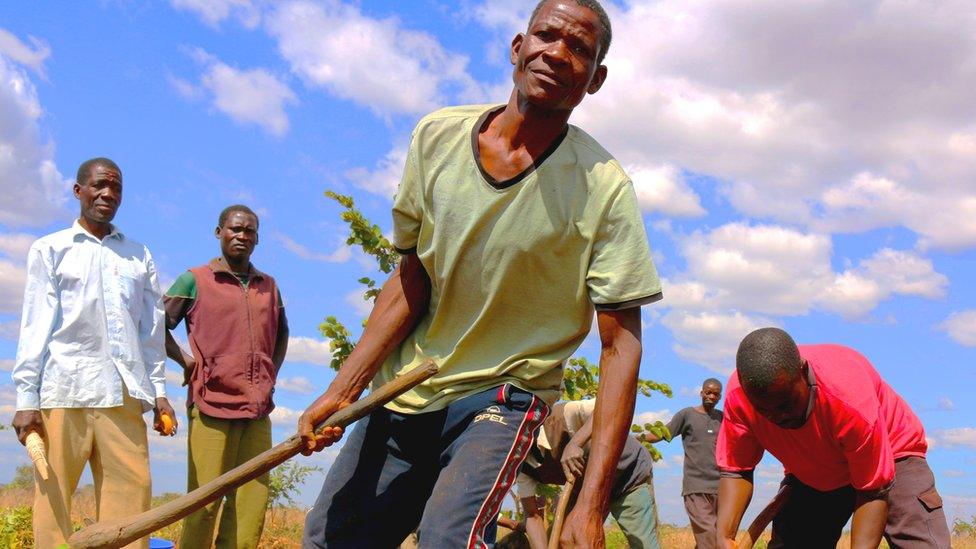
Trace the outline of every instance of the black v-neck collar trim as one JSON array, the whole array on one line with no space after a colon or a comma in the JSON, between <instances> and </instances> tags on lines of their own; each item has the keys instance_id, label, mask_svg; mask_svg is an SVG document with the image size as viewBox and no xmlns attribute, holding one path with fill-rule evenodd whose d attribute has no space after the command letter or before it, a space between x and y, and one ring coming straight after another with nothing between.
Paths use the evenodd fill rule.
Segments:
<instances>
[{"instance_id":1,"label":"black v-neck collar trim","mask_svg":"<svg viewBox=\"0 0 976 549\"><path fill-rule=\"evenodd\" d=\"M471 147L475 162L485 181L494 188L500 190L508 188L520 182L530 175L545 162L545 160L555 152L567 136L569 128L568 124L561 134L555 138L548 148L524 170L512 178L504 181L498 181L486 171L481 162L478 136L492 117L506 107L503 105L493 109L489 109L479 117L472 130L471 137Z\"/></svg>"}]
</instances>

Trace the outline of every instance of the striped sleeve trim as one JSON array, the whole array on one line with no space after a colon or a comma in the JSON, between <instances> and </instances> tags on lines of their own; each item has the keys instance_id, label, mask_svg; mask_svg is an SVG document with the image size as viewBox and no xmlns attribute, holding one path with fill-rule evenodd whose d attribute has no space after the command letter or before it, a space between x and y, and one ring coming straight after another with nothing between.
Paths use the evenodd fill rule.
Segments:
<instances>
[{"instance_id":1,"label":"striped sleeve trim","mask_svg":"<svg viewBox=\"0 0 976 549\"><path fill-rule=\"evenodd\" d=\"M663 292L657 292L657 293L639 298L622 302L606 304L595 304L596 311L607 311L622 310L635 307L639 307L648 304L661 300L663 297Z\"/></svg>"}]
</instances>

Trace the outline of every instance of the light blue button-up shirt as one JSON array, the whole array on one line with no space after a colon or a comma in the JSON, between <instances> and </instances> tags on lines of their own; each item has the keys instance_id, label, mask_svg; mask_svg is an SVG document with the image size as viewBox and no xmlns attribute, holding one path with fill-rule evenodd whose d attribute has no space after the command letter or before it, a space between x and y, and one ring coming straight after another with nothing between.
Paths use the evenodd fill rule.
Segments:
<instances>
[{"instance_id":1,"label":"light blue button-up shirt","mask_svg":"<svg viewBox=\"0 0 976 549\"><path fill-rule=\"evenodd\" d=\"M88 232L76 221L72 227L40 238L30 247L27 264L27 278L19 344L12 376L17 392L16 410L89 407L94 408L122 406L125 387L133 398L143 401L146 411L154 406L155 398L165 396L164 352L164 315L156 269L148 249L143 244L127 238L115 228L101 241Z\"/></svg>"}]
</instances>

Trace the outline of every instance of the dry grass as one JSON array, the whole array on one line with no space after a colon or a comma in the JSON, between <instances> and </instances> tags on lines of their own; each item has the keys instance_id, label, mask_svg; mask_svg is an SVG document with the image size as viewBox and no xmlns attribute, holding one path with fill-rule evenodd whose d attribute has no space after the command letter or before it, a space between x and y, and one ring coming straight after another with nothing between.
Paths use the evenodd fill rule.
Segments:
<instances>
[{"instance_id":1,"label":"dry grass","mask_svg":"<svg viewBox=\"0 0 976 549\"><path fill-rule=\"evenodd\" d=\"M269 510L261 543L261 549L299 549L304 516L304 510L289 508ZM94 498L91 486L84 486L75 494L72 505L72 517L75 528L79 528L95 516ZM10 510L21 509L25 514L29 511L33 496L33 490L23 489L0 489L0 515ZM660 527L661 542L664 549L684 549L694 547L694 540L690 529L666 525ZM628 545L619 529L614 526L607 531L607 548L612 549L625 549ZM0 541L0 547L23 547L33 545L29 531L24 531L6 541ZM178 522L154 533L153 536L178 541L182 524ZM976 549L976 537L957 537L953 538L952 547L956 549ZM850 545L849 536L844 535L837 549L848 549ZM154 498L153 505L159 505L176 495L167 495ZM510 538L506 547L516 548L524 546ZM757 548L764 549L768 540L768 534L757 544ZM507 530L499 529L499 540L508 534ZM416 547L412 544L404 544L404 548ZM882 548L887 548L886 544L882 543ZM29 527L29 521L24 526Z\"/></svg>"},{"instance_id":2,"label":"dry grass","mask_svg":"<svg viewBox=\"0 0 976 549\"><path fill-rule=\"evenodd\" d=\"M267 515L261 543L261 549L299 549L304 519L304 510L290 508L269 510ZM72 502L72 522L76 530L93 521L95 516L95 506L93 488L89 485L81 488L75 493ZM0 516L11 510L23 510L28 513L34 496L32 489L0 489ZM0 537L0 549L28 547L34 545L29 520L22 525L16 536L6 540ZM179 539L183 524L179 521L153 533L152 536L175 541ZM170 494L153 498L153 507L174 498L176 494Z\"/></svg>"}]
</instances>

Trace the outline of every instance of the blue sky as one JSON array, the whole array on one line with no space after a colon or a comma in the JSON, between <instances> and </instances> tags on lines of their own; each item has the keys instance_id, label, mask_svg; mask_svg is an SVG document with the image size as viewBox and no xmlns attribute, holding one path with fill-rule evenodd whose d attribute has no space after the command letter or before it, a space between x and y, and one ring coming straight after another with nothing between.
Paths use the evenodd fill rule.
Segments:
<instances>
[{"instance_id":1,"label":"blue sky","mask_svg":"<svg viewBox=\"0 0 976 549\"><path fill-rule=\"evenodd\" d=\"M745 333L764 324L784 326L801 342L838 342L858 348L920 415L931 442L929 457L950 516L976 515L976 405L968 398L976 373L976 108L971 93L976 87L976 9L970 0L761 3L745 0L637 0L607 4L615 27L607 84L572 116L618 157L634 179L652 248L664 282L665 300L645 308L643 376L671 384L675 398L638 398L641 419L664 418L696 402L701 379L729 374L736 344ZM15 353L27 247L34 238L69 225L78 205L69 192L78 163L93 156L110 156L123 168L126 195L116 222L126 233L150 246L166 284L219 252L212 233L220 208L240 201L261 213L261 240L253 262L278 278L288 309L293 339L276 395L275 440L288 437L300 412L333 378L317 324L332 313L355 329L366 311L356 279L373 273L370 262L346 246L337 207L322 195L328 189L353 195L365 214L389 231L389 210L411 128L422 115L442 105L505 101L510 90L509 42L527 18L528 2L509 0L448 2L187 0L147 3L108 1L0 3L0 190L6 198L0 205L0 369L10 371ZM654 480L665 521L687 523L680 502L680 444L664 445ZM184 490L185 437L152 440L154 492ZM6 482L26 456L9 430L0 432L0 482ZM767 497L782 470L769 459L760 469L758 501ZM6 376L0 384L0 420L8 424L14 410L14 390ZM169 362L171 399L182 409L184 398L175 365ZM599 346L591 335L578 353L596 360ZM313 502L321 476L311 478L300 500ZM334 450L312 459L327 468Z\"/></svg>"}]
</instances>

